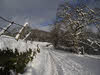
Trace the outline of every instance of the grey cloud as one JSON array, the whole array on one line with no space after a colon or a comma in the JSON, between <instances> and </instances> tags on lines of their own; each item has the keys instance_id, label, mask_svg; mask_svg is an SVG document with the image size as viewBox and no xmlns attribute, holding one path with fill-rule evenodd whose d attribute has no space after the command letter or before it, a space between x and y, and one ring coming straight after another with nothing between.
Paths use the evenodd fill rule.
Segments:
<instances>
[{"instance_id":1,"label":"grey cloud","mask_svg":"<svg viewBox=\"0 0 100 75\"><path fill-rule=\"evenodd\" d=\"M56 15L56 10L58 6L58 5L60 2L60 0L0 0L0 15L2 16L9 17L7 16L12 17L12 16L14 17L13 20L19 23L22 23L26 21L28 17L28 21L29 19L31 23L31 25L35 26L33 25L38 25L39 23L39 25L44 22L52 20Z\"/></svg>"},{"instance_id":2,"label":"grey cloud","mask_svg":"<svg viewBox=\"0 0 100 75\"><path fill-rule=\"evenodd\" d=\"M26 13L24 14L32 13L36 13L36 12L40 14L43 12L50 10L51 10L51 11L56 9L59 2L59 0L2 0L1 2L0 0L1 5L0 6L1 8L0 9L2 9L2 11L0 12L7 11L8 11L8 15L10 11L11 12L14 13L17 12L18 14L22 14Z\"/></svg>"},{"instance_id":3,"label":"grey cloud","mask_svg":"<svg viewBox=\"0 0 100 75\"><path fill-rule=\"evenodd\" d=\"M51 21L56 17L56 10L61 1L65 1L63 0L0 0L0 15L6 17L13 17L13 20L17 22L18 23L19 23L23 24L25 21L29 21L31 25L31 26L35 27L39 27L34 25L37 25L42 26L40 25L46 22ZM91 5L94 6L98 6L100 5L100 1L98 0L83 0L88 2L87 3L91 6ZM81 0L65 0L69 2L72 1L73 1L77 3L77 1L81 2Z\"/></svg>"}]
</instances>

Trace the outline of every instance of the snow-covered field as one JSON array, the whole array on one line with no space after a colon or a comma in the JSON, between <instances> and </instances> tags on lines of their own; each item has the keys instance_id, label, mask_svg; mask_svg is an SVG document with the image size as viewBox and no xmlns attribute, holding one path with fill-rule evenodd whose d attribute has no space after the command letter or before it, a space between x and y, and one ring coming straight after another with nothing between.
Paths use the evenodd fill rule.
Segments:
<instances>
[{"instance_id":1,"label":"snow-covered field","mask_svg":"<svg viewBox=\"0 0 100 75\"><path fill-rule=\"evenodd\" d=\"M2 36L1 38L0 36L0 48L2 48L9 47L13 49L17 47L18 49L19 47L19 51L24 51L29 48L32 48L34 50L37 45L38 44L39 44L40 50L40 52L32 62L29 62L25 70L27 71L23 74L21 75L100 75L100 60L98 55L98 58L94 58L96 57L87 55L86 56L78 55L69 53L59 50L55 50L52 45L51 45L47 47L46 45L50 43L42 42L29 42L29 40L26 44L24 41L20 40L18 42L13 38L9 37L5 36L7 37Z\"/></svg>"}]
</instances>

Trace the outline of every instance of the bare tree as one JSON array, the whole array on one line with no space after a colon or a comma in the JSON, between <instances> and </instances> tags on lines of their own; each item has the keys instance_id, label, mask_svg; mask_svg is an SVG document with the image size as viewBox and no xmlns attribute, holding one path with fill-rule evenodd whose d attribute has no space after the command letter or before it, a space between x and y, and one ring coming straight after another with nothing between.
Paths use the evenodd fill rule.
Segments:
<instances>
[{"instance_id":1,"label":"bare tree","mask_svg":"<svg viewBox=\"0 0 100 75\"><path fill-rule=\"evenodd\" d=\"M83 50L86 49L82 47L86 46L87 44L89 48L90 47L94 49L95 48L90 45L88 44L91 42L87 40L89 39L90 41L90 36L89 38L90 35L87 35L86 32L88 29L88 27L91 27L91 25L97 26L98 22L99 21L100 21L97 15L94 10L91 9L87 6L86 5L78 7L77 5L77 7L73 7L69 5L69 4L65 2L64 4L60 5L57 11L57 15L56 22L53 29L52 28L53 33L52 34L56 36L53 36L53 39L57 39L55 40L57 41L53 40L53 43L57 42L56 43L57 45L59 40L61 45L61 41L66 42L70 41L72 43L71 45L74 49L73 48L74 52L78 53L82 52L82 53L86 52ZM68 42L67 45L65 46L68 46ZM82 49L80 50L81 47ZM89 43L87 43L88 41ZM81 42L81 46L80 44ZM99 30L99 27L98 28ZM86 45L83 45L84 44Z\"/></svg>"}]
</instances>

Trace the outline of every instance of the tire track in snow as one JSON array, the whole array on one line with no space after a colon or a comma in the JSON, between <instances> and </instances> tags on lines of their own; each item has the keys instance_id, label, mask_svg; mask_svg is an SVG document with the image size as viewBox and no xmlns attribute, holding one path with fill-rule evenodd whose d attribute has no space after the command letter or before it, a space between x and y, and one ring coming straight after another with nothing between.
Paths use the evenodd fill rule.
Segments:
<instances>
[{"instance_id":1,"label":"tire track in snow","mask_svg":"<svg viewBox=\"0 0 100 75\"><path fill-rule=\"evenodd\" d=\"M58 73L56 71L56 67L54 63L49 54L49 51L48 54L46 61L47 61L45 65L45 71L43 75L58 75Z\"/></svg>"},{"instance_id":2,"label":"tire track in snow","mask_svg":"<svg viewBox=\"0 0 100 75\"><path fill-rule=\"evenodd\" d=\"M61 67L63 70L64 74L62 75L91 75L91 73L86 70L84 70L82 66L74 61L72 60L70 59L72 58L67 57L69 58L65 59L64 58L63 54L53 51L49 50L51 51L49 51L51 55L54 59L56 61L60 63L58 64L62 66Z\"/></svg>"},{"instance_id":3,"label":"tire track in snow","mask_svg":"<svg viewBox=\"0 0 100 75\"><path fill-rule=\"evenodd\" d=\"M48 52L48 54L47 59L48 57L45 70L46 73L43 75L64 75L62 71L63 71L59 64L57 64L57 63L50 53L49 50L46 49L48 48L42 47L43 50L47 52ZM48 67L47 68L47 66L48 66Z\"/></svg>"},{"instance_id":4,"label":"tire track in snow","mask_svg":"<svg viewBox=\"0 0 100 75\"><path fill-rule=\"evenodd\" d=\"M34 62L33 65L35 66L33 66L35 73L32 73L31 72L31 70L30 73L26 74L26 75L30 75L30 74L31 73L31 74L32 75L94 75L89 72L88 71L88 70L83 68L83 66L73 60L72 57L71 57L66 53L60 52L55 50L51 48L48 48L44 46L41 46L41 52L33 62Z\"/></svg>"},{"instance_id":5,"label":"tire track in snow","mask_svg":"<svg viewBox=\"0 0 100 75\"><path fill-rule=\"evenodd\" d=\"M52 61L56 67L56 70L58 74L56 75L65 75L63 72L63 70L60 64L58 62L60 61L56 61L50 52L49 51L50 58L51 56Z\"/></svg>"}]
</instances>

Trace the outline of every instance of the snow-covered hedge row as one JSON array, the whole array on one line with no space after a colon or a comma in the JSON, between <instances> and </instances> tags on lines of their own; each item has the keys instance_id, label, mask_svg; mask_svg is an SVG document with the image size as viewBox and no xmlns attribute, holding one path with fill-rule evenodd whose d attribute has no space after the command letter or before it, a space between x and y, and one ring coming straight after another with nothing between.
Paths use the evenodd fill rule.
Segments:
<instances>
[{"instance_id":1,"label":"snow-covered hedge row","mask_svg":"<svg viewBox=\"0 0 100 75\"><path fill-rule=\"evenodd\" d=\"M0 37L0 49L6 49L7 47L11 49L13 49L14 52L15 48L17 48L19 52L26 52L24 51L29 50L29 48L33 50L38 47L36 45L32 45L34 44L30 41L27 41L27 43L24 41L19 39L18 41L16 40L15 39L15 38L8 36L3 35L1 36Z\"/></svg>"},{"instance_id":2,"label":"snow-covered hedge row","mask_svg":"<svg viewBox=\"0 0 100 75\"><path fill-rule=\"evenodd\" d=\"M10 69L11 70L17 74L18 73L23 73L25 68L28 63L29 62L33 60L34 56L36 56L37 53L40 53L40 50L38 45L36 44L32 44L34 43L30 41L24 42L26 41L20 40L16 41L13 37L11 37L3 35L3 36L0 37L0 75L6 75L7 72L7 75L11 74L10 73Z\"/></svg>"}]
</instances>

